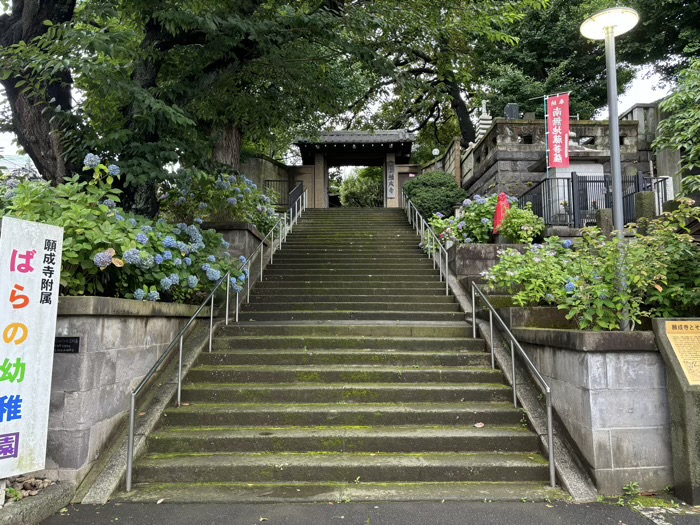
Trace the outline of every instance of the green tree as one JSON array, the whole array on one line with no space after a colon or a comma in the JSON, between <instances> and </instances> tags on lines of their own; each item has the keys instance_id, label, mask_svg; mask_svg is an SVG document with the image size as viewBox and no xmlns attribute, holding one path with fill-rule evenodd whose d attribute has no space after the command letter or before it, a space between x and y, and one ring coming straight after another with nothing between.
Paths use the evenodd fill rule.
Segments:
<instances>
[{"instance_id":1,"label":"green tree","mask_svg":"<svg viewBox=\"0 0 700 525\"><path fill-rule=\"evenodd\" d=\"M682 152L682 162L681 173L687 175L683 180L683 193L700 192L700 175L696 174L700 171L700 106L698 102L700 98L700 58L695 58L688 68L680 72L679 79L675 92L661 103L660 108L668 114L659 124L659 134L653 145L654 148L672 148Z\"/></svg>"},{"instance_id":2,"label":"green tree","mask_svg":"<svg viewBox=\"0 0 700 525\"><path fill-rule=\"evenodd\" d=\"M384 170L380 167L366 167L355 170L353 174L343 180L340 189L340 200L343 207L382 207L384 199L384 189L383 185L384 177Z\"/></svg>"}]
</instances>

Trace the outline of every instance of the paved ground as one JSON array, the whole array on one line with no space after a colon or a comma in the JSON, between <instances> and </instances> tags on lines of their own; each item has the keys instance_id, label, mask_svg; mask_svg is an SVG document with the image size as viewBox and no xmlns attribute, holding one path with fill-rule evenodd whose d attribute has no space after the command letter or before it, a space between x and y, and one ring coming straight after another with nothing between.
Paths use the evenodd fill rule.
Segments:
<instances>
[{"instance_id":1,"label":"paved ground","mask_svg":"<svg viewBox=\"0 0 700 525\"><path fill-rule=\"evenodd\" d=\"M393 502L387 503L302 504L229 505L221 504L109 504L102 506L75 505L45 521L42 525L151 525L156 524L179 525L428 525L662 525L700 525L700 513L681 515L666 511L656 516L647 517L630 508L607 504L576 505L558 502L552 504L540 503L476 503L472 502L418 503Z\"/></svg>"}]
</instances>

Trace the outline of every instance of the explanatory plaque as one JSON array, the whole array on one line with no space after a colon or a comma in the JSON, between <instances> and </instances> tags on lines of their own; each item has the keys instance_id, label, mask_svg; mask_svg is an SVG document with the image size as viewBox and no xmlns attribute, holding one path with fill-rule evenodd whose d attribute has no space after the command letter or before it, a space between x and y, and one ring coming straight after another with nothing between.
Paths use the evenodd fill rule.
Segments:
<instances>
[{"instance_id":1,"label":"explanatory plaque","mask_svg":"<svg viewBox=\"0 0 700 525\"><path fill-rule=\"evenodd\" d=\"M700 321L666 321L666 330L667 336L690 385L700 385Z\"/></svg>"}]
</instances>

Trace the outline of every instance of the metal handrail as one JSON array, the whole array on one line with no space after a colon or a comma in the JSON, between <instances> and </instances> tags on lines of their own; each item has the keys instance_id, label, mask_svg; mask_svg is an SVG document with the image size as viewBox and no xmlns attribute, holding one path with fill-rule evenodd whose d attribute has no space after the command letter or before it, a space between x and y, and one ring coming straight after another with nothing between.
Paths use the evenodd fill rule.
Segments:
<instances>
[{"instance_id":1,"label":"metal handrail","mask_svg":"<svg viewBox=\"0 0 700 525\"><path fill-rule=\"evenodd\" d=\"M448 252L432 229L405 193L402 193L403 208L405 209L409 222L420 236L424 247L428 233L432 238L433 244L430 246L437 246L439 249L439 256L437 249L429 250L428 254L433 260L433 269L439 268L440 274L440 282L444 277L445 285L445 294L449 295L449 266ZM443 253L444 255L444 269L443 266Z\"/></svg>"},{"instance_id":2,"label":"metal handrail","mask_svg":"<svg viewBox=\"0 0 700 525\"><path fill-rule=\"evenodd\" d=\"M551 389L540 372L527 355L508 327L476 283L472 282L471 288L472 308L472 334L476 339L476 304L477 294L486 305L489 311L490 336L492 363L492 367L495 366L494 347L493 341L494 333L493 319L497 320L510 342L511 351L512 373L513 401L514 407L517 408L517 381L515 359L515 349L517 349L520 357L524 360L543 392L546 399L547 421L548 444L550 479L550 486L555 487L556 482L555 473L553 438L552 398Z\"/></svg>"},{"instance_id":3,"label":"metal handrail","mask_svg":"<svg viewBox=\"0 0 700 525\"><path fill-rule=\"evenodd\" d=\"M179 351L177 397L177 406L181 406L182 370L182 363L184 336L188 329L196 319L207 304L210 303L209 337L208 352L212 351L214 303L215 294L226 281L226 295L225 324L229 325L229 311L231 270L217 281L216 285L168 346L161 356L151 368L143 379L131 393L129 428L127 455L126 492L131 491L134 447L135 407L135 398L146 386L171 353L179 340ZM239 271L244 271L247 266L248 272L246 280L248 289L247 302L250 298L250 272L252 260L261 249L260 259L261 263L260 281L263 277L264 242L271 237L270 262L272 262L275 249L274 240L274 231L279 228L279 233L280 246L293 226L297 222L300 215L306 208L307 198L306 190L294 204L297 217L289 217L289 225L287 221L287 213L283 215L262 240L254 252L238 267ZM236 291L236 322L238 322L239 312L239 291Z\"/></svg>"}]
</instances>

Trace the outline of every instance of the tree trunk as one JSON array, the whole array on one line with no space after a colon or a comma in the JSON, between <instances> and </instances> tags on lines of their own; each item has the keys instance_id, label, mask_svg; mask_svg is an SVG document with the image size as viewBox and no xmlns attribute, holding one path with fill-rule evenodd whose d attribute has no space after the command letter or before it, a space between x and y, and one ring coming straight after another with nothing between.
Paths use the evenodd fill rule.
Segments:
<instances>
[{"instance_id":1,"label":"tree trunk","mask_svg":"<svg viewBox=\"0 0 700 525\"><path fill-rule=\"evenodd\" d=\"M215 145L212 159L219 163L229 166L235 171L240 172L242 140L242 132L239 126L235 125L228 125L226 126L219 126L215 127L212 133L212 137L215 141Z\"/></svg>"},{"instance_id":2,"label":"tree trunk","mask_svg":"<svg viewBox=\"0 0 700 525\"><path fill-rule=\"evenodd\" d=\"M71 108L71 88L72 80L68 72L60 72L47 87L47 100L54 100L50 103L37 100L26 94L16 87L16 83L23 79L18 76L13 76L1 82L6 91L7 99L10 105L12 117L12 127L21 145L33 161L43 178L55 184L62 182L71 171L64 158L59 129L51 123L52 111L46 108L61 106L64 111ZM43 22L49 20L56 24L71 21L77 0L54 0L50 2L34 0L13 0L11 14L0 15L0 47L8 47L23 41L29 43L35 38L45 33L48 28Z\"/></svg>"},{"instance_id":3,"label":"tree trunk","mask_svg":"<svg viewBox=\"0 0 700 525\"><path fill-rule=\"evenodd\" d=\"M462 145L465 147L471 142L476 142L476 131L470 117L470 112L462 96L460 87L453 77L448 76L445 82L450 98L450 103L454 112L457 117L460 129Z\"/></svg>"}]
</instances>

